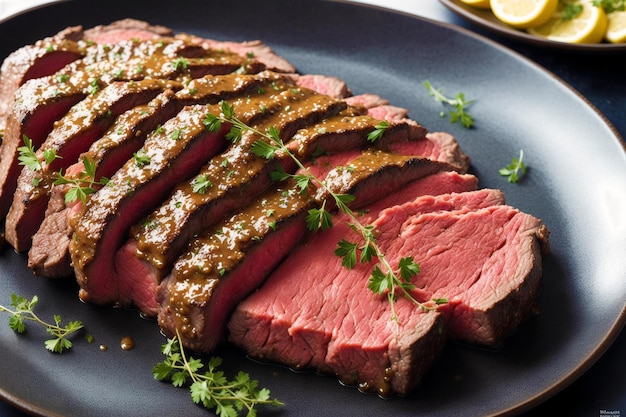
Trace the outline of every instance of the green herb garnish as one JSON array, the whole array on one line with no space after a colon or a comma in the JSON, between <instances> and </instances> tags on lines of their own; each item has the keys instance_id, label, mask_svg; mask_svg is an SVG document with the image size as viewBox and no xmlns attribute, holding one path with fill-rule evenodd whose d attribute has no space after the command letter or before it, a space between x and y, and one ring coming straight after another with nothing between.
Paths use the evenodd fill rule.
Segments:
<instances>
[{"instance_id":1,"label":"green herb garnish","mask_svg":"<svg viewBox=\"0 0 626 417\"><path fill-rule=\"evenodd\" d=\"M134 153L133 156L134 160L138 167L143 167L151 163L151 157L145 150L141 149L140 150Z\"/></svg>"},{"instance_id":2,"label":"green herb garnish","mask_svg":"<svg viewBox=\"0 0 626 417\"><path fill-rule=\"evenodd\" d=\"M524 154L523 150L520 150L519 157L513 157L510 164L505 167L499 170L499 175L508 177L508 182L512 183L516 183L525 175L527 167L523 161Z\"/></svg>"},{"instance_id":3,"label":"green herb garnish","mask_svg":"<svg viewBox=\"0 0 626 417\"><path fill-rule=\"evenodd\" d=\"M208 175L202 174L198 176L192 181L193 192L201 194L205 194L208 189L208 188L212 187L212 183L209 178Z\"/></svg>"},{"instance_id":4,"label":"green herb garnish","mask_svg":"<svg viewBox=\"0 0 626 417\"><path fill-rule=\"evenodd\" d=\"M32 171L41 171L43 168L43 164L41 160L39 159L33 146L32 140L27 136L23 134L23 141L25 145L17 149L19 153L18 157L19 165L25 166ZM54 150L44 150L43 161L47 165L59 157Z\"/></svg>"},{"instance_id":5,"label":"green herb garnish","mask_svg":"<svg viewBox=\"0 0 626 417\"><path fill-rule=\"evenodd\" d=\"M46 331L54 337L44 341L45 349L55 353L61 353L72 348L73 343L67 338L84 328L82 322L78 321L69 321L64 327L61 323L61 315L55 315L53 316L54 323L49 323L44 321L33 311L39 300L37 296L33 296L31 300L24 298L13 293L11 297L12 300L11 305L15 310L0 305L0 312L6 312L10 314L9 323L9 327L17 333L22 334L26 332L26 322L30 321L38 323L45 327Z\"/></svg>"},{"instance_id":6,"label":"green herb garnish","mask_svg":"<svg viewBox=\"0 0 626 417\"><path fill-rule=\"evenodd\" d=\"M54 181L54 185L69 185L70 187L65 196L65 202L69 204L78 200L85 204L88 195L95 193L100 186L106 185L109 181L107 178L103 177L95 181L96 164L88 158L84 156L83 160L84 170L75 178L63 176L62 171L56 172L56 180Z\"/></svg>"},{"instance_id":7,"label":"green herb garnish","mask_svg":"<svg viewBox=\"0 0 626 417\"><path fill-rule=\"evenodd\" d=\"M592 0L592 4L597 7L602 7L606 13L611 13L617 11L622 11L626 10L626 0Z\"/></svg>"},{"instance_id":8,"label":"green herb garnish","mask_svg":"<svg viewBox=\"0 0 626 417\"><path fill-rule=\"evenodd\" d=\"M182 57L179 57L173 61L173 65L175 70L187 69L189 64L189 62L186 58Z\"/></svg>"},{"instance_id":9,"label":"green herb garnish","mask_svg":"<svg viewBox=\"0 0 626 417\"><path fill-rule=\"evenodd\" d=\"M189 387L190 392L193 402L215 411L216 415L223 417L233 417L238 415L240 411L246 409L246 415L252 417L257 415L256 406L261 405L283 406L283 402L270 398L270 391L265 388L258 389L258 381L251 379L248 373L240 371L233 380L228 380L222 371L217 370L223 360L219 357L211 357L206 365L199 359L187 356L179 340L179 335L169 340L162 346L161 351L167 358L153 367L153 375L156 380L171 382L174 387Z\"/></svg>"},{"instance_id":10,"label":"green herb garnish","mask_svg":"<svg viewBox=\"0 0 626 417\"><path fill-rule=\"evenodd\" d=\"M469 114L468 109L469 106L474 103L474 100L466 100L464 93L457 93L454 98L448 98L443 94L442 90L434 88L429 81L425 81L424 85L428 91L430 96L434 97L436 101L441 102L454 108L450 112L450 122L453 123L459 122L464 128L471 128L474 124L474 118Z\"/></svg>"}]
</instances>

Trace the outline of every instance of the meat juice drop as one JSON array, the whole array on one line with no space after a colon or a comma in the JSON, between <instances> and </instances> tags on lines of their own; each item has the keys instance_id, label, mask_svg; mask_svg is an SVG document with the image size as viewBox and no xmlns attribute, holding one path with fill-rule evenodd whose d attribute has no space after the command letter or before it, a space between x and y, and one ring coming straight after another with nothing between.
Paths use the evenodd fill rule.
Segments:
<instances>
[{"instance_id":1,"label":"meat juice drop","mask_svg":"<svg viewBox=\"0 0 626 417\"><path fill-rule=\"evenodd\" d=\"M135 345L135 342L133 338L129 336L126 336L121 339L120 345L122 349L128 351L134 349Z\"/></svg>"}]
</instances>

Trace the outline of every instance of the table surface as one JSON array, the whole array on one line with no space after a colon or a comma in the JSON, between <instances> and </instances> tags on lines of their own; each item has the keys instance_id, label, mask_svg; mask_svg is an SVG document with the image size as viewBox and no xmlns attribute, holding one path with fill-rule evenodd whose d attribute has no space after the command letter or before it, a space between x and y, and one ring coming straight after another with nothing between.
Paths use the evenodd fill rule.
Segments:
<instances>
[{"instance_id":1,"label":"table surface","mask_svg":"<svg viewBox=\"0 0 626 417\"><path fill-rule=\"evenodd\" d=\"M436 0L360 0L361 3L380 5L397 10L464 27L496 41L522 54L555 74L587 98L591 104L598 108L615 127L622 137L626 137L626 54L611 54L607 55L561 52L521 43L487 32L452 13ZM586 417L616 415L626 416L626 331L622 331L606 353L580 378L562 391L535 408L523 414L524 417L545 416L551 415L556 416ZM0 0L0 19L19 10L48 0ZM25 414L0 400L0 417L24 417Z\"/></svg>"}]
</instances>

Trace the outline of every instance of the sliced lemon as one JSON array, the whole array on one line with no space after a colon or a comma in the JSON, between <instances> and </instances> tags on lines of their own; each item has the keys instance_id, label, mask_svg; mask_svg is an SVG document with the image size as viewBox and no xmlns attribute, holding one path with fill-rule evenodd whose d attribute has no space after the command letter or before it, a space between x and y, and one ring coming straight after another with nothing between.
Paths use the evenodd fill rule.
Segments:
<instances>
[{"instance_id":1,"label":"sliced lemon","mask_svg":"<svg viewBox=\"0 0 626 417\"><path fill-rule=\"evenodd\" d=\"M608 21L608 25L605 38L608 41L612 43L626 43L626 11L618 11L607 14Z\"/></svg>"},{"instance_id":2,"label":"sliced lemon","mask_svg":"<svg viewBox=\"0 0 626 417\"><path fill-rule=\"evenodd\" d=\"M466 4L477 8L488 9L490 8L490 0L461 0L462 2Z\"/></svg>"},{"instance_id":3,"label":"sliced lemon","mask_svg":"<svg viewBox=\"0 0 626 417\"><path fill-rule=\"evenodd\" d=\"M507 24L517 28L528 28L541 25L550 19L556 11L559 0L490 0L491 10L498 19Z\"/></svg>"},{"instance_id":4,"label":"sliced lemon","mask_svg":"<svg viewBox=\"0 0 626 417\"><path fill-rule=\"evenodd\" d=\"M562 20L564 5L560 3L556 13L545 24L528 30L529 33L547 38L554 41L572 43L597 43L602 40L606 32L608 24L608 20L606 14L602 8L593 6L590 1L585 0L583 1L575 1L571 4L583 6L582 12L574 18L567 20Z\"/></svg>"}]
</instances>

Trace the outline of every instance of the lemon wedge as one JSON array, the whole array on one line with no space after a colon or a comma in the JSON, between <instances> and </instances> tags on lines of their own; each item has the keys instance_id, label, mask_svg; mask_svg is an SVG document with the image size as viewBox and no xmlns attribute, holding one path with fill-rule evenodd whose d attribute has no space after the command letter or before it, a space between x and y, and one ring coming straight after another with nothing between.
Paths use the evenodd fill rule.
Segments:
<instances>
[{"instance_id":1,"label":"lemon wedge","mask_svg":"<svg viewBox=\"0 0 626 417\"><path fill-rule=\"evenodd\" d=\"M608 21L608 25L605 37L608 42L615 43L626 43L626 11L615 11L607 15Z\"/></svg>"},{"instance_id":2,"label":"lemon wedge","mask_svg":"<svg viewBox=\"0 0 626 417\"><path fill-rule=\"evenodd\" d=\"M554 14L560 1L556 0L490 0L491 10L498 19L507 24L516 28L528 28L541 25L550 19Z\"/></svg>"},{"instance_id":3,"label":"lemon wedge","mask_svg":"<svg viewBox=\"0 0 626 417\"><path fill-rule=\"evenodd\" d=\"M490 8L490 0L461 0L461 2L466 4L477 8L488 9Z\"/></svg>"},{"instance_id":4,"label":"lemon wedge","mask_svg":"<svg viewBox=\"0 0 626 417\"><path fill-rule=\"evenodd\" d=\"M577 16L568 20L562 20L564 5L560 3L556 13L545 24L528 30L529 33L559 42L576 43L599 43L605 35L608 24L608 20L606 14L602 8L593 6L591 2L586 0L582 1L578 0L571 3L582 6L582 12Z\"/></svg>"}]
</instances>

